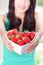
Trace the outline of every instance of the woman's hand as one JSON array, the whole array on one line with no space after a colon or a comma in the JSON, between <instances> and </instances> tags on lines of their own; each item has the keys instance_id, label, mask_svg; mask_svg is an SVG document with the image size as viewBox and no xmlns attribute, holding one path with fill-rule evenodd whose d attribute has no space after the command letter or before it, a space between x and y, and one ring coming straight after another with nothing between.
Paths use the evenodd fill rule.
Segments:
<instances>
[{"instance_id":1,"label":"woman's hand","mask_svg":"<svg viewBox=\"0 0 43 65\"><path fill-rule=\"evenodd\" d=\"M26 53L33 53L31 52L35 49L39 42L40 36L38 32L35 37L31 43L29 43L28 47L26 49Z\"/></svg>"},{"instance_id":2,"label":"woman's hand","mask_svg":"<svg viewBox=\"0 0 43 65\"><path fill-rule=\"evenodd\" d=\"M6 46L12 53L13 51L13 47L9 41L7 40L6 35L3 35L3 39Z\"/></svg>"}]
</instances>

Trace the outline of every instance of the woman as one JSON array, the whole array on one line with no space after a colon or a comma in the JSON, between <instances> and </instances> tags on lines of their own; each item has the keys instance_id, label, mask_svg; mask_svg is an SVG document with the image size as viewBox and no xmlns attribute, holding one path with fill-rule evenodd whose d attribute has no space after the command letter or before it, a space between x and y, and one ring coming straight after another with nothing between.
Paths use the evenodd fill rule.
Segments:
<instances>
[{"instance_id":1,"label":"woman","mask_svg":"<svg viewBox=\"0 0 43 65\"><path fill-rule=\"evenodd\" d=\"M6 43L5 44L6 44L6 46L4 46L4 58L3 58L4 59L2 65L31 65L32 64L32 65L35 65L35 63L34 63L34 51L33 50L35 49L35 47L38 45L38 42L41 36L42 36L43 30L42 30L43 29L43 26L42 23L41 23L42 21L41 21L41 16L38 15L38 14L35 13L35 5L36 5L36 0L9 0L9 10L7 14L3 15L0 16L0 29L1 31L0 32L1 35L2 35L2 38L4 34L6 33L6 31L10 30L14 28L18 29L20 31L28 30L28 31L35 31L36 32L37 31L37 34L34 40L32 43L30 43L29 47L26 48L26 54L18 55L18 54L16 54L15 52L13 52L13 46L11 44L7 42L6 38L5 41ZM12 51L11 53L10 51ZM4 27L2 28L2 27ZM6 48L6 47L8 47ZM8 50L8 49L10 49ZM11 50L9 51L9 50ZM5 36L4 36L5 37ZM7 48L8 48L8 49ZM33 51L33 52L32 51Z\"/></svg>"}]
</instances>

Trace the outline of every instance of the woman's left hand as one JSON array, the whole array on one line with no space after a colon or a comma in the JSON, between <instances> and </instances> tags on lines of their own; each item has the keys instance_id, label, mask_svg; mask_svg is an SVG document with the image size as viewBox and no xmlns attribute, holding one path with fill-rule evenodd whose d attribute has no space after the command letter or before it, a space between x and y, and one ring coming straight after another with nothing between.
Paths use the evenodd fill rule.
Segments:
<instances>
[{"instance_id":1,"label":"woman's left hand","mask_svg":"<svg viewBox=\"0 0 43 65\"><path fill-rule=\"evenodd\" d=\"M31 54L34 49L35 49L39 42L40 36L38 32L35 37L31 43L29 43L28 47L26 49L26 53L30 53Z\"/></svg>"}]
</instances>

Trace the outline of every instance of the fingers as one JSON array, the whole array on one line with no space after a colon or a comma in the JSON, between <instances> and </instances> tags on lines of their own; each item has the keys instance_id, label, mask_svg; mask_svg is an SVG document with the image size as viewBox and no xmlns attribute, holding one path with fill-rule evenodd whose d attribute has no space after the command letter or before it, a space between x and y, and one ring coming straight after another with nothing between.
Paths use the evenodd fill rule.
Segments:
<instances>
[{"instance_id":1,"label":"fingers","mask_svg":"<svg viewBox=\"0 0 43 65\"><path fill-rule=\"evenodd\" d=\"M6 46L8 49L9 50L12 52L14 51L13 48L14 48L11 44L11 43L7 41L6 37L4 36L3 38L5 42L4 42Z\"/></svg>"},{"instance_id":2,"label":"fingers","mask_svg":"<svg viewBox=\"0 0 43 65\"><path fill-rule=\"evenodd\" d=\"M12 52L14 51L13 48L14 48L10 43L6 43L6 47Z\"/></svg>"},{"instance_id":3,"label":"fingers","mask_svg":"<svg viewBox=\"0 0 43 65\"><path fill-rule=\"evenodd\" d=\"M9 50L12 52L14 51L12 46L10 46L10 47L6 45L6 46L8 49Z\"/></svg>"},{"instance_id":4,"label":"fingers","mask_svg":"<svg viewBox=\"0 0 43 65\"><path fill-rule=\"evenodd\" d=\"M13 52L13 48L15 48L9 43L7 43L5 44L9 51L10 50L12 52Z\"/></svg>"},{"instance_id":5,"label":"fingers","mask_svg":"<svg viewBox=\"0 0 43 65\"><path fill-rule=\"evenodd\" d=\"M28 46L28 48L26 48L26 53L30 53L31 54L33 52L34 48L34 46Z\"/></svg>"},{"instance_id":6,"label":"fingers","mask_svg":"<svg viewBox=\"0 0 43 65\"><path fill-rule=\"evenodd\" d=\"M26 49L26 53L32 53L34 49L35 49L38 44L38 40L36 43L29 45Z\"/></svg>"}]
</instances>

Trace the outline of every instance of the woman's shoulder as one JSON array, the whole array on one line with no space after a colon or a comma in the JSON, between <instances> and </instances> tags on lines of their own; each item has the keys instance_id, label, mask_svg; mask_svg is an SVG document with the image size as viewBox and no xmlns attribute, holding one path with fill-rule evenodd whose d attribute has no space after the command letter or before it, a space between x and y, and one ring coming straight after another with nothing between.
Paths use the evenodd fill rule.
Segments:
<instances>
[{"instance_id":1,"label":"woman's shoulder","mask_svg":"<svg viewBox=\"0 0 43 65\"><path fill-rule=\"evenodd\" d=\"M6 19L6 14L0 14L0 19L1 21L5 21Z\"/></svg>"}]
</instances>

